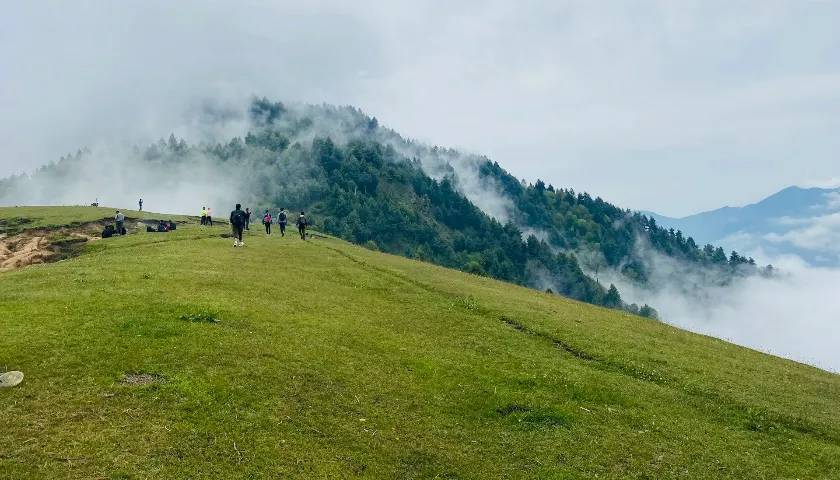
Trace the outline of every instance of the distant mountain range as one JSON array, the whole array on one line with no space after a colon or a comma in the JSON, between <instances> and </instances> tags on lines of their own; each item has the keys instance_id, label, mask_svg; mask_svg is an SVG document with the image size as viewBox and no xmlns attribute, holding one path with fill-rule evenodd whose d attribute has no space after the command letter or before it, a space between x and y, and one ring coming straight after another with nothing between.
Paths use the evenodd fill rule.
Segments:
<instances>
[{"instance_id":1,"label":"distant mountain range","mask_svg":"<svg viewBox=\"0 0 840 480\"><path fill-rule=\"evenodd\" d=\"M691 236L699 243L713 243L765 261L785 255L795 255L815 266L840 267L840 188L804 188L793 186L784 189L756 203L740 207L725 207L680 218L667 217L651 212L642 212L658 221L660 226L682 231L684 235Z\"/></svg>"}]
</instances>

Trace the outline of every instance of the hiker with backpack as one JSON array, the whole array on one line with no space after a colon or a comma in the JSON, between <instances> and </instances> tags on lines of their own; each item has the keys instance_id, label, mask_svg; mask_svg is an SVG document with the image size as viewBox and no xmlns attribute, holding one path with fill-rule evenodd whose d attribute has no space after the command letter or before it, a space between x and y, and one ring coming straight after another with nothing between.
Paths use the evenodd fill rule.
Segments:
<instances>
[{"instance_id":1,"label":"hiker with backpack","mask_svg":"<svg viewBox=\"0 0 840 480\"><path fill-rule=\"evenodd\" d=\"M246 221L245 213L241 209L241 204L236 204L235 208L230 215L230 222L234 239L234 247L239 247L244 246L244 242L242 240L242 236Z\"/></svg>"},{"instance_id":2,"label":"hiker with backpack","mask_svg":"<svg viewBox=\"0 0 840 480\"><path fill-rule=\"evenodd\" d=\"M280 229L281 237L285 237L285 232L287 221L287 214L284 208L281 208L278 214L278 224Z\"/></svg>"},{"instance_id":3,"label":"hiker with backpack","mask_svg":"<svg viewBox=\"0 0 840 480\"><path fill-rule=\"evenodd\" d=\"M302 240L306 240L306 232L307 220L303 211L302 210L297 220L297 224L300 236Z\"/></svg>"},{"instance_id":4,"label":"hiker with backpack","mask_svg":"<svg viewBox=\"0 0 840 480\"><path fill-rule=\"evenodd\" d=\"M271 225L272 219L268 209L266 209L263 218L263 223L265 227L266 233L268 235L270 235L271 231Z\"/></svg>"},{"instance_id":5,"label":"hiker with backpack","mask_svg":"<svg viewBox=\"0 0 840 480\"><path fill-rule=\"evenodd\" d=\"M200 224L202 225L206 225L207 221L207 211L206 207L203 206L201 210L201 212L200 216L201 220Z\"/></svg>"}]
</instances>

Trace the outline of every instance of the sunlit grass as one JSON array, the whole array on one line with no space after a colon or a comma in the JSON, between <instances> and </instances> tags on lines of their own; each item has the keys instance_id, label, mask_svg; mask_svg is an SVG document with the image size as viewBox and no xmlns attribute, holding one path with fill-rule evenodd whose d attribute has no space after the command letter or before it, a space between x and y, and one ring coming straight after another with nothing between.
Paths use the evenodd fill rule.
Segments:
<instances>
[{"instance_id":1,"label":"sunlit grass","mask_svg":"<svg viewBox=\"0 0 840 480\"><path fill-rule=\"evenodd\" d=\"M225 227L186 225L171 233L143 233L94 242L77 258L0 274L0 370L22 370L27 377L19 387L0 390L0 478L349 478L764 478L834 478L840 467L840 376L626 314L321 238L307 242L251 230L244 248L233 248ZM89 221L111 210L0 210L0 218L33 216L42 225Z\"/></svg>"}]
</instances>

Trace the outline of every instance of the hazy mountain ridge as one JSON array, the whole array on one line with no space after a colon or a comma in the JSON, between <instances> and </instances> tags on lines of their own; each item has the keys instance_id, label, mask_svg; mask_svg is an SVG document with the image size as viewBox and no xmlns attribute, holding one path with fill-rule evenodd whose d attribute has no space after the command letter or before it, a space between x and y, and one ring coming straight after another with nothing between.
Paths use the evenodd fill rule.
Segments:
<instances>
[{"instance_id":1,"label":"hazy mountain ridge","mask_svg":"<svg viewBox=\"0 0 840 480\"><path fill-rule=\"evenodd\" d=\"M725 207L680 218L667 217L651 212L645 212L663 225L680 230L705 242L711 242L764 258L771 258L786 255L795 255L814 265L833 267L840 266L840 196L840 188L805 188L794 186L784 189L758 202L741 207Z\"/></svg>"}]
</instances>

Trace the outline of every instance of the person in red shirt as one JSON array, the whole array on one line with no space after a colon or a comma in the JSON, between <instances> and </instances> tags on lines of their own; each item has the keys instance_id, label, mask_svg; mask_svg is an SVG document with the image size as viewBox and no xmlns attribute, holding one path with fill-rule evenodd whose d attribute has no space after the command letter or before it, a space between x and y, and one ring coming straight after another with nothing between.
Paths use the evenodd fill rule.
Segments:
<instances>
[{"instance_id":1,"label":"person in red shirt","mask_svg":"<svg viewBox=\"0 0 840 480\"><path fill-rule=\"evenodd\" d=\"M267 235L270 235L271 231L271 226L272 218L269 212L269 210L265 210L263 221Z\"/></svg>"}]
</instances>

